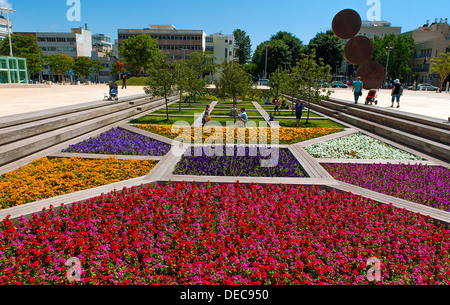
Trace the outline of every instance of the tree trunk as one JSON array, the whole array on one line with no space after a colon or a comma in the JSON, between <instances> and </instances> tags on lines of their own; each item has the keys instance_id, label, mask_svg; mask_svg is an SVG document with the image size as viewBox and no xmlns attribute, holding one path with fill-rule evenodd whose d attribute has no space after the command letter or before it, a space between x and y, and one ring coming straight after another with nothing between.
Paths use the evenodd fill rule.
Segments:
<instances>
[{"instance_id":1,"label":"tree trunk","mask_svg":"<svg viewBox=\"0 0 450 305\"><path fill-rule=\"evenodd\" d=\"M169 120L169 116L168 103L167 95L164 96L165 98L166 109L167 121Z\"/></svg>"},{"instance_id":2,"label":"tree trunk","mask_svg":"<svg viewBox=\"0 0 450 305\"><path fill-rule=\"evenodd\" d=\"M181 108L182 98L182 92L180 89L180 93L179 108L180 113L181 112Z\"/></svg>"}]
</instances>

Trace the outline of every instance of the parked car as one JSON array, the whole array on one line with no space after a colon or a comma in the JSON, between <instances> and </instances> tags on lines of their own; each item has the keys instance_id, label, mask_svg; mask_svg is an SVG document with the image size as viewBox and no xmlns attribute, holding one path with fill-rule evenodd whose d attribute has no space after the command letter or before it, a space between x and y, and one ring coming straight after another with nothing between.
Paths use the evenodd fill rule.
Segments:
<instances>
[{"instance_id":1,"label":"parked car","mask_svg":"<svg viewBox=\"0 0 450 305\"><path fill-rule=\"evenodd\" d=\"M332 83L332 88L348 88L348 85L344 84L345 83L338 81L336 81Z\"/></svg>"},{"instance_id":2,"label":"parked car","mask_svg":"<svg viewBox=\"0 0 450 305\"><path fill-rule=\"evenodd\" d=\"M439 89L439 88L427 83L425 83L417 85L417 90L422 91L422 90L425 91L438 91Z\"/></svg>"},{"instance_id":3,"label":"parked car","mask_svg":"<svg viewBox=\"0 0 450 305\"><path fill-rule=\"evenodd\" d=\"M269 80L265 79L259 79L259 81L258 81L261 86L269 86Z\"/></svg>"}]
</instances>

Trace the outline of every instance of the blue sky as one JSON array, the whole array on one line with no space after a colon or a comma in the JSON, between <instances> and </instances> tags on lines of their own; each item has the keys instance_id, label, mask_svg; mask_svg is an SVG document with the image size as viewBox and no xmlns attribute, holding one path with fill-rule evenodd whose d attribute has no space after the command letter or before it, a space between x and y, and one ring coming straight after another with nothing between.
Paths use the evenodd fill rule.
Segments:
<instances>
[{"instance_id":1,"label":"blue sky","mask_svg":"<svg viewBox=\"0 0 450 305\"><path fill-rule=\"evenodd\" d=\"M306 44L319 32L330 29L333 17L340 11L347 8L352 8L360 14L363 20L367 19L367 13L371 6L367 5L367 0L341 0L337 1L323 0L314 1L292 0L230 0L226 1L202 0L171 0L167 1L141 0L81 0L81 21L69 22L66 17L68 9L67 0L0 0L0 6L11 5L17 12L11 16L15 31L69 32L71 27L79 27L88 24L88 29L95 33L103 33L117 40L117 28L137 29L146 28L150 24L172 24L178 29L204 30L208 34L219 32L228 34L237 28L243 29L250 35L253 50L260 43L270 38L270 36L281 30L293 33ZM434 0L428 4L423 1L379 0L381 4L381 19L392 22L392 26L401 26L403 32L412 30L422 25L428 20L432 21L436 18L450 18L443 14L450 13L450 0Z\"/></svg>"}]
</instances>

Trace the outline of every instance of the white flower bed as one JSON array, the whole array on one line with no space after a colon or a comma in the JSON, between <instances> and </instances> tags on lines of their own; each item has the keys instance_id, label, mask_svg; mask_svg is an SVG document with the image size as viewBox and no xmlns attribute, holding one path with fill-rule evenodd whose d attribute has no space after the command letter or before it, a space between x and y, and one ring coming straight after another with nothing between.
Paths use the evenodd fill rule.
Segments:
<instances>
[{"instance_id":1,"label":"white flower bed","mask_svg":"<svg viewBox=\"0 0 450 305\"><path fill-rule=\"evenodd\" d=\"M383 160L423 160L423 158L411 154L387 144L383 142L360 133L352 135L309 146L304 149L315 158L349 159L360 159Z\"/></svg>"}]
</instances>

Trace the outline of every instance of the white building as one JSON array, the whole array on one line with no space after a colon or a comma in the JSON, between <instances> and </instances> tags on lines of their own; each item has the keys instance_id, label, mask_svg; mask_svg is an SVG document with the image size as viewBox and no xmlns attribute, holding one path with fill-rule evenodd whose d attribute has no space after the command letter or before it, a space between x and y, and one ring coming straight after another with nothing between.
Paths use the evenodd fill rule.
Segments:
<instances>
[{"instance_id":1,"label":"white building","mask_svg":"<svg viewBox=\"0 0 450 305\"><path fill-rule=\"evenodd\" d=\"M37 37L39 46L44 52L44 56L49 56L57 54L65 54L75 59L79 57L87 57L91 58L93 49L92 44L92 33L86 29L80 28L73 28L70 32L66 33L48 32L18 32L17 34ZM59 76L52 74L47 65L44 65L44 67L42 75L44 80L58 80Z\"/></svg>"},{"instance_id":2,"label":"white building","mask_svg":"<svg viewBox=\"0 0 450 305\"><path fill-rule=\"evenodd\" d=\"M236 56L237 47L235 44L234 35L225 35L221 33L216 33L206 37L205 50L206 52L210 52L214 55L216 64L221 64L225 60L229 62L239 60ZM213 76L213 80L217 80L220 76L220 71L217 71L215 75Z\"/></svg>"},{"instance_id":3,"label":"white building","mask_svg":"<svg viewBox=\"0 0 450 305\"><path fill-rule=\"evenodd\" d=\"M0 40L2 40L7 37L8 37L8 22L6 18L2 15L0 15ZM12 32L12 24L10 20L9 23L11 34Z\"/></svg>"}]
</instances>

